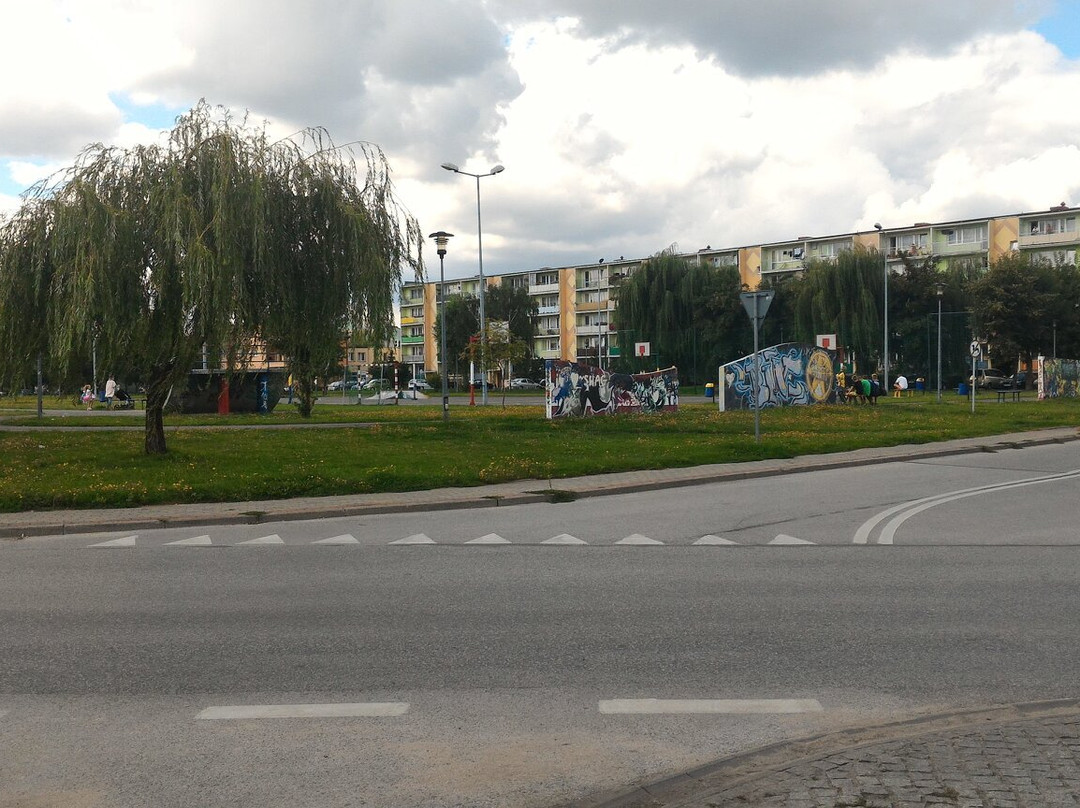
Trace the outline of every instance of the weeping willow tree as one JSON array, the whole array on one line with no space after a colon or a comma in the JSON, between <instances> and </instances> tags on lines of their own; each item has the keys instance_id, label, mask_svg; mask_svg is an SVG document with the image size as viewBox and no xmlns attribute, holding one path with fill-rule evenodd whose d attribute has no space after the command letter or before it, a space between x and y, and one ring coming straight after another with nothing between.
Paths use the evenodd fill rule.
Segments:
<instances>
[{"instance_id":1,"label":"weeping willow tree","mask_svg":"<svg viewBox=\"0 0 1080 808\"><path fill-rule=\"evenodd\" d=\"M178 121L165 144L124 149L93 145L84 150L72 168L30 189L20 209L0 229L0 331L9 349L0 355L0 381L19 378L40 353L61 373L93 349L106 366L122 363L136 370L147 383L145 450L152 454L166 452L162 413L172 388L183 383L204 353L232 369L242 365L254 340L262 339L288 355L304 413L310 413L312 378L340 354L343 334L361 321L378 330L388 327L402 266L421 272L419 227L395 203L385 158L376 147L362 144L339 150L322 130L308 130L285 141L270 141L266 132L201 103ZM364 156L364 178L358 178L356 151Z\"/></svg>"},{"instance_id":2,"label":"weeping willow tree","mask_svg":"<svg viewBox=\"0 0 1080 808\"><path fill-rule=\"evenodd\" d=\"M858 357L881 357L884 284L883 256L878 252L858 246L853 250L842 251L834 261L810 263L794 290L795 296L794 311L796 332L802 340L812 340L814 334L835 333L839 344Z\"/></svg>"},{"instance_id":3,"label":"weeping willow tree","mask_svg":"<svg viewBox=\"0 0 1080 808\"><path fill-rule=\"evenodd\" d=\"M621 343L630 346L637 341L651 342L655 361L680 367L680 377L697 382L708 377L719 364L738 355L749 330L739 300L741 282L737 268L704 266L678 256L673 248L649 258L618 288L618 306L614 313L614 321ZM621 363L626 370L634 370L624 359Z\"/></svg>"}]
</instances>

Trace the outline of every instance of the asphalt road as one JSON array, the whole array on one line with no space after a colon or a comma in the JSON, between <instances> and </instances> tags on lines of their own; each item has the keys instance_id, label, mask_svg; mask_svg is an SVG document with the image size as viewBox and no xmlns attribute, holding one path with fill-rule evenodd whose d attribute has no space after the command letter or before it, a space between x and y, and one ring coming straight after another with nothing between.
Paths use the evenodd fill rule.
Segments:
<instances>
[{"instance_id":1,"label":"asphalt road","mask_svg":"<svg viewBox=\"0 0 1080 808\"><path fill-rule=\"evenodd\" d=\"M567 503L469 511L423 512L266 525L36 538L0 546L0 805L546 806L670 774L770 742L851 725L986 704L1074 697L1080 642L1080 539L1070 505L1077 493L1080 445L1069 444L780 477ZM256 717L237 710L281 705L351 705L345 717ZM433 543L393 544L422 535Z\"/></svg>"}]
</instances>

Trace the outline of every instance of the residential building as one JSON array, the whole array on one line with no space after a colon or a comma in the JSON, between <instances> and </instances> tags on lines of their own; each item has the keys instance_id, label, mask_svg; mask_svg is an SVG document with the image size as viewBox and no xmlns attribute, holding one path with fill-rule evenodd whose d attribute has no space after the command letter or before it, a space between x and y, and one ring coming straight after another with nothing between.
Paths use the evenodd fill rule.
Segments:
<instances>
[{"instance_id":1,"label":"residential building","mask_svg":"<svg viewBox=\"0 0 1080 808\"><path fill-rule=\"evenodd\" d=\"M941 270L958 261L971 262L984 267L1009 252L1021 250L1043 260L1075 264L1080 240L1077 222L1080 209L1063 203L1043 211L879 229L824 236L802 236L784 241L715 249L710 247L680 256L713 267L736 267L746 288L755 289L764 277L800 272L812 261L833 261L842 251L862 247L879 251L892 271L901 271L904 259L931 259ZM538 358L586 362L604 367L632 346L624 346L613 326L618 284L631 275L647 258L621 258L591 264L510 272L484 277L489 287L505 283L525 287L537 303L536 330L533 351ZM438 370L438 351L434 335L439 283L405 283L401 299L402 344L399 360L434 372ZM479 277L446 281L446 295L479 293Z\"/></svg>"}]
</instances>

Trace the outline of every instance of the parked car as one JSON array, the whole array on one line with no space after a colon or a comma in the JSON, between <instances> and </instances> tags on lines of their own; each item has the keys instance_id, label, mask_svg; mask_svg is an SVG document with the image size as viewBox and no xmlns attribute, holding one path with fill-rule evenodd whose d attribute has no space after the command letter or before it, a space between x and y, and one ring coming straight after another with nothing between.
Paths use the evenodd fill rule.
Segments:
<instances>
[{"instance_id":1,"label":"parked car","mask_svg":"<svg viewBox=\"0 0 1080 808\"><path fill-rule=\"evenodd\" d=\"M356 381L343 382L342 380L337 380L328 384L327 389L328 392L340 391L343 389L347 391L354 391L358 389L358 385Z\"/></svg>"},{"instance_id":2,"label":"parked car","mask_svg":"<svg viewBox=\"0 0 1080 808\"><path fill-rule=\"evenodd\" d=\"M1012 389L1014 384L1014 379L999 370L990 368L980 370L976 371L974 379L974 385L976 389L989 389L993 390ZM969 385L973 379L969 376Z\"/></svg>"},{"instance_id":3,"label":"parked car","mask_svg":"<svg viewBox=\"0 0 1080 808\"><path fill-rule=\"evenodd\" d=\"M542 388L542 385L529 379L521 378L514 378L510 380L509 389L514 390L537 390Z\"/></svg>"},{"instance_id":4,"label":"parked car","mask_svg":"<svg viewBox=\"0 0 1080 808\"><path fill-rule=\"evenodd\" d=\"M420 379L411 379L407 385L410 390L417 390L422 392L426 392L432 389L431 385L428 384L426 380Z\"/></svg>"},{"instance_id":5,"label":"parked car","mask_svg":"<svg viewBox=\"0 0 1080 808\"><path fill-rule=\"evenodd\" d=\"M389 379L373 378L363 384L361 388L362 391L370 393L393 389L393 384Z\"/></svg>"},{"instance_id":6,"label":"parked car","mask_svg":"<svg viewBox=\"0 0 1080 808\"><path fill-rule=\"evenodd\" d=\"M1037 372L1031 372L1022 370L1013 375L1012 379L1014 387L1018 389L1027 389L1030 377L1032 389L1037 388L1038 384L1038 376Z\"/></svg>"}]
</instances>

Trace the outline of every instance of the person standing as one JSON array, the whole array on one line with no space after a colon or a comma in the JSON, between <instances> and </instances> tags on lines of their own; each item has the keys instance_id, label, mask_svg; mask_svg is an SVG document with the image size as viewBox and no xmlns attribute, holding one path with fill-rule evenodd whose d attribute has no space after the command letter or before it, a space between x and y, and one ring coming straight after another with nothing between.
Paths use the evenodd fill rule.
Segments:
<instances>
[{"instance_id":1,"label":"person standing","mask_svg":"<svg viewBox=\"0 0 1080 808\"><path fill-rule=\"evenodd\" d=\"M106 383L104 393L105 397L106 409L110 409L116 393L116 383L112 374L110 374Z\"/></svg>"},{"instance_id":2,"label":"person standing","mask_svg":"<svg viewBox=\"0 0 1080 808\"><path fill-rule=\"evenodd\" d=\"M87 384L82 387L81 400L86 406L87 411L92 410L93 399L94 397L91 385Z\"/></svg>"}]
</instances>

